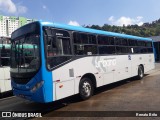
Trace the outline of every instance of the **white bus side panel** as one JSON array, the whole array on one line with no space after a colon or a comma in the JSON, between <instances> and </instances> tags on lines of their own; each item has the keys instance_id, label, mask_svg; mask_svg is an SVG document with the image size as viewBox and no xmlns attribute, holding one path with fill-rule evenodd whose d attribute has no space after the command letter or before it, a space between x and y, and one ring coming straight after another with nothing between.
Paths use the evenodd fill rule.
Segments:
<instances>
[{"instance_id":1,"label":"white bus side panel","mask_svg":"<svg viewBox=\"0 0 160 120\"><path fill-rule=\"evenodd\" d=\"M0 93L6 92L11 90L12 89L11 86L10 71L10 68L8 67L4 67L6 66L0 68Z\"/></svg>"},{"instance_id":2,"label":"white bus side panel","mask_svg":"<svg viewBox=\"0 0 160 120\"><path fill-rule=\"evenodd\" d=\"M131 66L132 70L132 76L134 76L138 75L138 68L141 63L144 67L144 72L148 72L150 70L154 69L154 55L152 54L140 54L138 55L137 53L136 55L132 55L131 60L132 58L132 68Z\"/></svg>"},{"instance_id":3,"label":"white bus side panel","mask_svg":"<svg viewBox=\"0 0 160 120\"><path fill-rule=\"evenodd\" d=\"M12 89L11 84L10 71L10 67L4 67L4 71L5 83L5 89L6 91L10 91Z\"/></svg>"},{"instance_id":4,"label":"white bus side panel","mask_svg":"<svg viewBox=\"0 0 160 120\"><path fill-rule=\"evenodd\" d=\"M4 71L3 67L0 67L0 93L6 92L5 91L5 84L4 75Z\"/></svg>"},{"instance_id":5,"label":"white bus side panel","mask_svg":"<svg viewBox=\"0 0 160 120\"><path fill-rule=\"evenodd\" d=\"M81 59L74 60L65 65L61 67L60 67L52 72L53 74L52 79L53 77L54 88L53 92L57 91L56 92L55 98L52 99L59 100L56 98L62 98L56 96L60 93L59 92L66 95L61 95L64 96L69 96L75 94L77 94L79 91L79 84L81 77L87 73L91 73L95 75L97 82L97 86L102 86L103 84L103 78L102 71L97 71L101 69L97 69L95 66L96 63L93 63L97 60L94 61L93 57L86 57L82 58L79 58ZM69 87L68 88L70 92L65 93L65 89L62 90L63 87L61 88L56 87L57 82L55 81L60 80L61 84L65 84L65 81L72 81L71 86L69 85L68 85ZM74 84L73 88L70 87L73 85L74 82Z\"/></svg>"},{"instance_id":6,"label":"white bus side panel","mask_svg":"<svg viewBox=\"0 0 160 120\"><path fill-rule=\"evenodd\" d=\"M145 71L143 72L147 72L150 71L150 70L155 68L154 59L154 55L152 54L149 54L145 55L144 62L145 60L145 66L144 64L145 68Z\"/></svg>"},{"instance_id":7,"label":"white bus side panel","mask_svg":"<svg viewBox=\"0 0 160 120\"><path fill-rule=\"evenodd\" d=\"M90 73L94 75L96 79L97 84L97 88L98 87L108 84L125 79L131 77L136 76L138 73L138 67L141 63L144 67L145 72L154 68L154 61L153 63L154 58L153 54L137 54L135 55L128 55L100 56L90 56L74 60L52 71L53 75L52 77L53 79L53 85L54 91L53 89L54 98L52 99L56 100L79 93L79 83L82 76L88 73ZM110 64L110 60L115 63L116 60L116 64ZM61 80L58 82L56 81Z\"/></svg>"},{"instance_id":8,"label":"white bus side panel","mask_svg":"<svg viewBox=\"0 0 160 120\"><path fill-rule=\"evenodd\" d=\"M115 76L114 79L115 77L114 82L119 81L123 79L129 78L131 75L131 61L132 61L129 57L129 55L119 55L121 56L116 56L117 61L114 75Z\"/></svg>"},{"instance_id":9,"label":"white bus side panel","mask_svg":"<svg viewBox=\"0 0 160 120\"><path fill-rule=\"evenodd\" d=\"M55 91L56 89L55 94L56 92L55 97L56 100L64 98L69 96L74 95L74 80L71 80L67 81L55 83Z\"/></svg>"}]
</instances>

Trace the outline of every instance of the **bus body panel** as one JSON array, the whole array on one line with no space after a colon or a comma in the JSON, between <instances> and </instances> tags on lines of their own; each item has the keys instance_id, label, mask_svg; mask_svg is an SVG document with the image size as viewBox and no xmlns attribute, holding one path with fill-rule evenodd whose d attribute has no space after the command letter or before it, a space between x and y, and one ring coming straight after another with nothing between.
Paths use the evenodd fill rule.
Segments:
<instances>
[{"instance_id":1,"label":"bus body panel","mask_svg":"<svg viewBox=\"0 0 160 120\"><path fill-rule=\"evenodd\" d=\"M129 55L118 55L117 57L116 55L117 63L116 61L116 66L114 74L115 78L114 76L114 82L116 82L123 79L129 78L131 75L131 69L132 71L131 62L132 60L129 58L133 56Z\"/></svg>"},{"instance_id":2,"label":"bus body panel","mask_svg":"<svg viewBox=\"0 0 160 120\"><path fill-rule=\"evenodd\" d=\"M10 67L4 66L5 67L0 67L0 93L1 93L5 92L10 91L12 90L11 85L10 72Z\"/></svg>"},{"instance_id":3,"label":"bus body panel","mask_svg":"<svg viewBox=\"0 0 160 120\"><path fill-rule=\"evenodd\" d=\"M94 75L96 79L97 87L98 87L115 82L128 78L138 75L138 69L139 65L143 65L145 71L143 72L147 72L155 67L154 66L153 60L154 62L154 55L152 54L137 54L135 55L124 55L104 56L90 56L77 59L70 62L57 69L55 69L52 73L53 84L55 92L52 92L55 94L52 99L57 100L79 93L79 84L81 79L85 74L90 73ZM70 77L70 72L71 68L73 71L73 76ZM141 61L138 60L141 59Z\"/></svg>"},{"instance_id":4,"label":"bus body panel","mask_svg":"<svg viewBox=\"0 0 160 120\"><path fill-rule=\"evenodd\" d=\"M52 78L46 75L49 74L51 75L51 72L50 72L46 74L46 72L40 68L40 69L37 73L28 83L23 85L19 84L17 84L13 81L11 81L11 83L13 87L13 91L14 95L30 100L34 101L41 102L41 103L54 101L52 96L53 94L52 90L53 86L53 82L52 84L48 82L47 84L47 81ZM43 85L35 91L33 92L31 92L31 90L35 85L41 81L43 80L45 81ZM43 76L45 77L42 77Z\"/></svg>"},{"instance_id":5,"label":"bus body panel","mask_svg":"<svg viewBox=\"0 0 160 120\"><path fill-rule=\"evenodd\" d=\"M4 71L3 67L0 67L0 93L5 92L5 80L3 79L5 79L4 75Z\"/></svg>"},{"instance_id":6,"label":"bus body panel","mask_svg":"<svg viewBox=\"0 0 160 120\"><path fill-rule=\"evenodd\" d=\"M8 91L12 90L11 85L10 71L10 67L2 67L4 68L4 72L5 86L5 91Z\"/></svg>"},{"instance_id":7,"label":"bus body panel","mask_svg":"<svg viewBox=\"0 0 160 120\"><path fill-rule=\"evenodd\" d=\"M137 75L138 67L141 63L142 64L144 68L144 72L148 72L150 70L154 69L155 65L154 67L154 55L152 54L142 54L144 55L141 54L137 55L139 54L135 55L132 55L132 59L131 57L132 61L132 76L133 76Z\"/></svg>"},{"instance_id":8,"label":"bus body panel","mask_svg":"<svg viewBox=\"0 0 160 120\"><path fill-rule=\"evenodd\" d=\"M40 48L41 58L41 66L42 66L41 70L40 74L41 73L40 81L44 81L43 89L43 93L45 97L45 100L43 101L48 102L54 101L53 96L54 88L53 90L54 85L53 87L52 74L52 72L49 72L46 67L46 55L44 49L45 49L45 45L44 47L45 43L43 37L43 32L42 25L39 21L40 27L40 42L41 40L40 45L41 50Z\"/></svg>"},{"instance_id":9,"label":"bus body panel","mask_svg":"<svg viewBox=\"0 0 160 120\"><path fill-rule=\"evenodd\" d=\"M55 83L55 98L52 99L55 100L56 100L64 98L75 94L74 91L74 79L70 80L61 82Z\"/></svg>"}]
</instances>

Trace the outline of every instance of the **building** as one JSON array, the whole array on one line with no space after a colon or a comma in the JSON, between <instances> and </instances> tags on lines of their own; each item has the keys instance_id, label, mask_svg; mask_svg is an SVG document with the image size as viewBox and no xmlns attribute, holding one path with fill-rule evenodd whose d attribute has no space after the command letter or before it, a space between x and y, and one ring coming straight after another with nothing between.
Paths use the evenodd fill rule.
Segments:
<instances>
[{"instance_id":1,"label":"building","mask_svg":"<svg viewBox=\"0 0 160 120\"><path fill-rule=\"evenodd\" d=\"M155 59L156 61L160 61L160 36L152 36L154 37L150 37L152 38L154 43L154 47Z\"/></svg>"},{"instance_id":2,"label":"building","mask_svg":"<svg viewBox=\"0 0 160 120\"><path fill-rule=\"evenodd\" d=\"M11 39L12 38L8 37L2 37L1 35L0 40L0 44L10 44L11 42L10 38Z\"/></svg>"},{"instance_id":3,"label":"building","mask_svg":"<svg viewBox=\"0 0 160 120\"><path fill-rule=\"evenodd\" d=\"M18 17L8 16L4 16L0 15L0 37L3 36L7 37L11 37L12 32L16 30L18 28L28 23L35 21L34 19L29 19L22 17Z\"/></svg>"}]
</instances>

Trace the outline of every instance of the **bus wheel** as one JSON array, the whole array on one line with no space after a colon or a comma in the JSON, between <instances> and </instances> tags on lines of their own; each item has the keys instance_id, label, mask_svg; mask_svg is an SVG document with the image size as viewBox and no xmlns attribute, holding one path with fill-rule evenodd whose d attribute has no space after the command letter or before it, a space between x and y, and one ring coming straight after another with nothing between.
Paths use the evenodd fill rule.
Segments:
<instances>
[{"instance_id":1,"label":"bus wheel","mask_svg":"<svg viewBox=\"0 0 160 120\"><path fill-rule=\"evenodd\" d=\"M88 78L82 78L79 85L79 91L80 97L84 100L89 99L93 94L93 88L94 90L93 85L90 79Z\"/></svg>"},{"instance_id":2,"label":"bus wheel","mask_svg":"<svg viewBox=\"0 0 160 120\"><path fill-rule=\"evenodd\" d=\"M142 66L140 65L138 68L138 75L137 77L140 81L144 76L144 71Z\"/></svg>"}]
</instances>

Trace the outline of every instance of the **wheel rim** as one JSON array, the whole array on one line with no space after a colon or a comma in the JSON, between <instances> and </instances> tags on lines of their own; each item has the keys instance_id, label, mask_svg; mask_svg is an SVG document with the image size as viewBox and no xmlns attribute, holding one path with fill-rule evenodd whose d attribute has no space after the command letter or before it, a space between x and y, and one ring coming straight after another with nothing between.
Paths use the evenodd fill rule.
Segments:
<instances>
[{"instance_id":1,"label":"wheel rim","mask_svg":"<svg viewBox=\"0 0 160 120\"><path fill-rule=\"evenodd\" d=\"M91 86L89 82L85 81L82 86L82 95L86 97L90 96L91 92Z\"/></svg>"}]
</instances>

